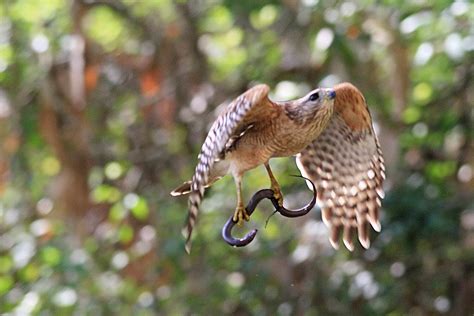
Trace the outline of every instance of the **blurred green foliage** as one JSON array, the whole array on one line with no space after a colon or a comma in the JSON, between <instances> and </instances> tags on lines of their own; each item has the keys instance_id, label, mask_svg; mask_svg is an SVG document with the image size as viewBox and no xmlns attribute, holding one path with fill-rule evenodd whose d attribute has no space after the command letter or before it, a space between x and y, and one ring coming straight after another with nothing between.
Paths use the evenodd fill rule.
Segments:
<instances>
[{"instance_id":1,"label":"blurred green foliage","mask_svg":"<svg viewBox=\"0 0 474 316\"><path fill-rule=\"evenodd\" d=\"M63 315L132 315L234 314L239 315L471 315L474 311L474 155L473 150L474 124L474 4L466 1L248 1L121 1L101 0L41 1L15 0L0 3L0 314ZM388 168L381 234L373 234L370 250L332 250L318 210L302 219L291 220L273 216L264 228L271 206L263 202L245 229L253 226L262 228L251 246L235 250L220 240L220 229L235 207L235 189L232 179L220 180L206 193L191 255L185 255L180 230L186 216L186 198L170 198L169 191L192 176L196 157L210 124L225 104L255 82L266 82L273 88L271 97L279 100L300 96L316 86L331 86L342 81L351 81L364 92L379 133ZM290 174L299 174L292 158L271 161L289 206L295 206L310 196L304 183ZM269 184L264 170L257 169L245 175L245 198Z\"/></svg>"}]
</instances>

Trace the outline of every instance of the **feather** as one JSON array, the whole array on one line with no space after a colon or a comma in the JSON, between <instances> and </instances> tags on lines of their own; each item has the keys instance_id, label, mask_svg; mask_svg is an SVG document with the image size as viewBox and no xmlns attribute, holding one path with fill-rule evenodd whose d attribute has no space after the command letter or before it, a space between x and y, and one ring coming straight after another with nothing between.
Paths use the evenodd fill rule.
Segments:
<instances>
[{"instance_id":1,"label":"feather","mask_svg":"<svg viewBox=\"0 0 474 316\"><path fill-rule=\"evenodd\" d=\"M336 94L334 114L325 130L308 146L297 156L297 165L303 175L309 177L316 185L318 192L318 203L321 207L323 220L331 231L330 236L331 245L336 248L341 228L343 229L343 240L345 245L349 250L353 250L352 234L358 231L359 241L364 248L368 248L370 244L368 229L368 222L376 231L380 231L379 210L384 193L382 185L385 177L385 170L383 157L377 137L372 126L372 121L364 98L360 91L351 84L344 83L335 87Z\"/></svg>"},{"instance_id":2,"label":"feather","mask_svg":"<svg viewBox=\"0 0 474 316\"><path fill-rule=\"evenodd\" d=\"M222 158L222 153L225 153L226 147L231 147L235 146L235 142L254 126L252 122L265 122L266 117L280 110L268 98L269 86L261 84L250 89L229 104L224 113L221 114L213 124L202 146L198 159L198 163L191 181L191 190L188 203L189 210L187 224L184 230L184 234L186 238L186 250L189 254L191 246L191 234L196 222L199 211L199 207L212 170L216 161Z\"/></svg>"}]
</instances>

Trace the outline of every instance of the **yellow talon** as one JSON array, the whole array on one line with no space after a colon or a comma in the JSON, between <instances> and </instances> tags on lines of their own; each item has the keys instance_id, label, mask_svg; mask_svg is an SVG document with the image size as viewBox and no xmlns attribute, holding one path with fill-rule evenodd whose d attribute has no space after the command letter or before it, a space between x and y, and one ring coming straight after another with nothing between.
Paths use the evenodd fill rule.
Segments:
<instances>
[{"instance_id":1,"label":"yellow talon","mask_svg":"<svg viewBox=\"0 0 474 316\"><path fill-rule=\"evenodd\" d=\"M281 191L279 187L275 188L276 187L272 187L272 189L274 193L274 197L278 202L279 206L283 206L283 197Z\"/></svg>"},{"instance_id":2,"label":"yellow talon","mask_svg":"<svg viewBox=\"0 0 474 316\"><path fill-rule=\"evenodd\" d=\"M274 198L277 200L280 207L283 207L283 197L281 192L280 187L271 170L270 166L267 161L267 163L265 163L265 167L269 176L271 183L271 189L274 193Z\"/></svg>"},{"instance_id":3,"label":"yellow talon","mask_svg":"<svg viewBox=\"0 0 474 316\"><path fill-rule=\"evenodd\" d=\"M235 211L233 216L233 220L235 223L236 221L238 225L241 226L243 225L243 221L249 221L250 217L243 206L238 206Z\"/></svg>"}]
</instances>

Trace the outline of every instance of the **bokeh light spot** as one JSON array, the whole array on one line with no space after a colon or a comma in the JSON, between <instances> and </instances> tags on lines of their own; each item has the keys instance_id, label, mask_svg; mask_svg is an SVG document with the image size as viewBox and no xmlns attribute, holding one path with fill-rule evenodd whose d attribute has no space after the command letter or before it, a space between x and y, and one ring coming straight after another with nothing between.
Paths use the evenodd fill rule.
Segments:
<instances>
[{"instance_id":1,"label":"bokeh light spot","mask_svg":"<svg viewBox=\"0 0 474 316\"><path fill-rule=\"evenodd\" d=\"M62 255L59 249L56 248L51 246L47 246L43 248L42 248L40 253L42 261L46 264L50 266L55 266L59 264L61 260Z\"/></svg>"},{"instance_id":2,"label":"bokeh light spot","mask_svg":"<svg viewBox=\"0 0 474 316\"><path fill-rule=\"evenodd\" d=\"M45 198L40 199L37 203L36 207L39 214L44 215L45 215L49 214L52 210L54 205L52 200L48 198L45 197Z\"/></svg>"},{"instance_id":3,"label":"bokeh light spot","mask_svg":"<svg viewBox=\"0 0 474 316\"><path fill-rule=\"evenodd\" d=\"M315 47L317 50L324 51L328 49L332 43L334 39L334 33L331 29L327 28L322 28L318 33L315 39Z\"/></svg>"},{"instance_id":4,"label":"bokeh light spot","mask_svg":"<svg viewBox=\"0 0 474 316\"><path fill-rule=\"evenodd\" d=\"M34 51L38 53L43 53L47 51L49 47L49 42L48 38L44 35L43 34L39 34L35 36L32 41L31 46Z\"/></svg>"},{"instance_id":5,"label":"bokeh light spot","mask_svg":"<svg viewBox=\"0 0 474 316\"><path fill-rule=\"evenodd\" d=\"M467 183L471 181L473 177L473 171L472 167L468 164L463 164L459 169L457 174L458 180L462 182Z\"/></svg>"},{"instance_id":6,"label":"bokeh light spot","mask_svg":"<svg viewBox=\"0 0 474 316\"><path fill-rule=\"evenodd\" d=\"M104 171L107 178L111 180L115 180L119 178L123 173L123 169L121 165L117 162L110 162L105 166L105 170Z\"/></svg>"},{"instance_id":7,"label":"bokeh light spot","mask_svg":"<svg viewBox=\"0 0 474 316\"><path fill-rule=\"evenodd\" d=\"M434 304L435 309L439 312L444 313L448 312L451 304L448 298L444 296L440 296L435 299Z\"/></svg>"},{"instance_id":8,"label":"bokeh light spot","mask_svg":"<svg viewBox=\"0 0 474 316\"><path fill-rule=\"evenodd\" d=\"M413 91L413 96L415 101L421 102L425 102L431 98L433 92L432 87L428 84L424 82L416 85Z\"/></svg>"},{"instance_id":9,"label":"bokeh light spot","mask_svg":"<svg viewBox=\"0 0 474 316\"><path fill-rule=\"evenodd\" d=\"M41 163L41 169L44 174L48 176L53 176L57 174L60 170L61 167L60 162L54 157L51 156L44 158Z\"/></svg>"},{"instance_id":10,"label":"bokeh light spot","mask_svg":"<svg viewBox=\"0 0 474 316\"><path fill-rule=\"evenodd\" d=\"M393 276L398 278L404 275L406 269L405 266L402 262L394 262L390 267L390 272Z\"/></svg>"},{"instance_id":11,"label":"bokeh light spot","mask_svg":"<svg viewBox=\"0 0 474 316\"><path fill-rule=\"evenodd\" d=\"M52 300L55 305L62 307L66 307L74 305L77 301L78 297L76 292L74 289L70 288L65 288L63 289L62 289L54 295Z\"/></svg>"},{"instance_id":12,"label":"bokeh light spot","mask_svg":"<svg viewBox=\"0 0 474 316\"><path fill-rule=\"evenodd\" d=\"M245 282L245 278L243 274L239 272L233 272L229 274L226 279L228 284L232 287L236 288L240 288Z\"/></svg>"},{"instance_id":13,"label":"bokeh light spot","mask_svg":"<svg viewBox=\"0 0 474 316\"><path fill-rule=\"evenodd\" d=\"M14 283L14 282L13 278L9 275L2 275L4 276L0 276L0 295L4 295L6 293L10 290Z\"/></svg>"},{"instance_id":14,"label":"bokeh light spot","mask_svg":"<svg viewBox=\"0 0 474 316\"><path fill-rule=\"evenodd\" d=\"M114 268L119 270L124 268L128 265L129 261L129 257L127 253L123 251L119 251L114 254L111 260L111 264Z\"/></svg>"}]
</instances>

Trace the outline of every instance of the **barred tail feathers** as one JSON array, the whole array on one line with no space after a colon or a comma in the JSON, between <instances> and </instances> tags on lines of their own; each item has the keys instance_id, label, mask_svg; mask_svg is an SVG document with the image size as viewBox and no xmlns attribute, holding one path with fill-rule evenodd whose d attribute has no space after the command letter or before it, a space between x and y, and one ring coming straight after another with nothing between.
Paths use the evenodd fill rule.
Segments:
<instances>
[{"instance_id":1,"label":"barred tail feathers","mask_svg":"<svg viewBox=\"0 0 474 316\"><path fill-rule=\"evenodd\" d=\"M204 190L203 186L201 190L191 191L188 202L189 208L187 223L185 227L183 232L186 238L185 245L185 251L189 254L191 250L191 242L192 232L196 224L197 218L199 211L199 206L202 200Z\"/></svg>"},{"instance_id":2,"label":"barred tail feathers","mask_svg":"<svg viewBox=\"0 0 474 316\"><path fill-rule=\"evenodd\" d=\"M209 184L208 180L213 178L210 173L213 168L216 161L233 134L243 122L244 118L250 113L253 107L259 106L264 106L270 104L262 101L268 97L269 86L263 85L257 85L240 96L231 103L229 105L224 113L219 116L212 126L202 146L201 151L198 157L199 161L194 174L191 185L191 190L189 198L189 212L187 226L185 227L186 245L186 251L189 253L191 245L191 234L196 222L200 205L206 185ZM222 172L218 172L217 178L227 173L227 169L223 168ZM274 111L274 107L266 106L269 111Z\"/></svg>"},{"instance_id":3,"label":"barred tail feathers","mask_svg":"<svg viewBox=\"0 0 474 316\"><path fill-rule=\"evenodd\" d=\"M212 165L210 161L209 157L204 149L199 156L199 162L196 168L196 171L192 179L191 184L191 192L189 196L188 205L189 210L187 222L184 233L186 239L185 246L185 250L189 255L191 248L191 242L192 232L197 220L198 215L199 211L199 206L202 200L204 193L205 189L205 185L208 181L209 171ZM205 144L202 148L205 149Z\"/></svg>"}]
</instances>

